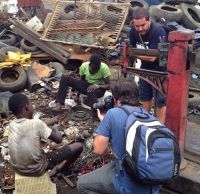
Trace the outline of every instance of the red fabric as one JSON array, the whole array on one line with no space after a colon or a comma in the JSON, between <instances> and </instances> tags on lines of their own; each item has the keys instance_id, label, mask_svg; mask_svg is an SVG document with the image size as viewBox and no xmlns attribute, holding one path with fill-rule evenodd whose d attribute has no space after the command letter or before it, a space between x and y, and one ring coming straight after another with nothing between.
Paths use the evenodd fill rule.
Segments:
<instances>
[{"instance_id":1,"label":"red fabric","mask_svg":"<svg viewBox=\"0 0 200 194\"><path fill-rule=\"evenodd\" d=\"M41 5L41 0L18 0L18 6L21 7L37 7Z\"/></svg>"}]
</instances>

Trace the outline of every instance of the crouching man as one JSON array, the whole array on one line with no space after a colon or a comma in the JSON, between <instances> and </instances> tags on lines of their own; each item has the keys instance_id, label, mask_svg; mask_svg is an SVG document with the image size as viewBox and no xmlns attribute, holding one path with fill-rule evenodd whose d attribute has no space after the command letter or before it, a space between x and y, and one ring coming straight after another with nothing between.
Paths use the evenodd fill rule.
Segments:
<instances>
[{"instance_id":1,"label":"crouching man","mask_svg":"<svg viewBox=\"0 0 200 194\"><path fill-rule=\"evenodd\" d=\"M90 106L92 109L94 103L96 103L98 98L102 97L107 89L109 89L109 82L110 84L109 78L111 74L111 73L107 64L101 62L101 61L99 57L99 56L95 55L91 56L90 61L83 63L80 68L80 74L81 80L77 79L67 76L62 76L60 83L59 88L56 99L57 103L55 107L52 109L57 110L64 108L64 103L66 96L68 88L69 87L71 87L76 90L83 94L86 94L90 100L89 99Z\"/></svg>"},{"instance_id":2,"label":"crouching man","mask_svg":"<svg viewBox=\"0 0 200 194\"><path fill-rule=\"evenodd\" d=\"M68 167L78 158L82 151L82 144L78 143L74 143L69 145L65 145L61 148L55 151L49 152L46 155L41 147L41 139L49 139L57 143L61 143L62 139L60 132L56 129L52 129L47 126L42 120L38 119L33 119L33 107L31 102L28 97L22 94L14 94L9 100L9 109L17 118L10 123L9 130L8 145L12 164L17 173L27 176L38 176L42 175L49 169L51 169L58 164L65 163L65 166Z\"/></svg>"},{"instance_id":3,"label":"crouching man","mask_svg":"<svg viewBox=\"0 0 200 194\"><path fill-rule=\"evenodd\" d=\"M90 173L80 176L78 182L77 186L80 193L86 194L113 194L117 193L124 194L158 194L160 187L156 186L146 185L141 183L139 184L129 177L128 175L122 167L119 161L124 157L125 153L125 128L126 122L128 115L124 110L120 108L123 104L124 107L129 106L135 107L136 112L142 109L137 107L139 103L139 93L138 88L135 82L129 81L124 79L117 82L112 89L112 93L115 100L115 107L107 111L104 117L98 110L98 118L102 121L97 129L97 135L94 141L94 152L98 155L102 155L107 149L110 143L112 150L115 155L116 159L108 164Z\"/></svg>"}]
</instances>

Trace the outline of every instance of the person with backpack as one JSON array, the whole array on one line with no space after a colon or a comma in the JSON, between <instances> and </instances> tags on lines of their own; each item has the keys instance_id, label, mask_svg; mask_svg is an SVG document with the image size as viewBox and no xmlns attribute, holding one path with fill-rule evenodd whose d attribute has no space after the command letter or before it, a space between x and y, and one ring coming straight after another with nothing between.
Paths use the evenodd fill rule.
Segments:
<instances>
[{"instance_id":1,"label":"person with backpack","mask_svg":"<svg viewBox=\"0 0 200 194\"><path fill-rule=\"evenodd\" d=\"M151 20L150 15L147 9L140 7L139 7L134 11L133 16L131 30L130 29L129 36L130 44L131 46L136 48L153 49L158 49L158 44L161 42L159 41L165 39L166 42L167 40L167 35L165 30L162 25ZM149 112L150 112L152 105L152 100L155 95L155 101L156 99L155 105L156 103L156 115L160 121L164 123L165 122L166 108L166 104L165 99L161 93L156 91L155 88L145 81L141 79L139 81L139 90L140 100L144 108L145 109ZM149 56L135 56L136 58L141 60L141 69L142 69L165 72L167 67L159 66L159 59L155 57Z\"/></svg>"},{"instance_id":2,"label":"person with backpack","mask_svg":"<svg viewBox=\"0 0 200 194\"><path fill-rule=\"evenodd\" d=\"M108 150L109 144L116 159L98 169L87 174L80 176L78 180L77 187L80 193L89 194L96 194L100 193L113 194L117 193L124 194L156 194L160 191L160 186L158 185L155 186L137 182L129 176L121 164L121 162L125 156L125 151L126 135L125 131L128 114L122 108L130 108L139 113L142 111L149 115L144 109L138 107L139 103L139 91L137 86L134 81L129 81L123 78L115 83L115 85L111 88L112 92L115 102L115 108L110 109L106 112L105 116L101 114L98 109L98 116L101 122L96 131L97 134L94 140L94 153L98 155L102 155Z\"/></svg>"}]
</instances>

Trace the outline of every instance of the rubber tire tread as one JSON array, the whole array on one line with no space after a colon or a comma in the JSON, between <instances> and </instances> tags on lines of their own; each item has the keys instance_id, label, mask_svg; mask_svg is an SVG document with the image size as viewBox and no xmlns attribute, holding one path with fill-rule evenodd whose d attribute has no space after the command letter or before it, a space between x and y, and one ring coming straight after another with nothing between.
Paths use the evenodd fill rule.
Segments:
<instances>
[{"instance_id":1,"label":"rubber tire tread","mask_svg":"<svg viewBox=\"0 0 200 194\"><path fill-rule=\"evenodd\" d=\"M178 8L173 6L162 3L158 5L156 5L150 6L149 10L150 14L152 17L152 18L157 19L164 18L167 22L174 21L179 22L182 18L182 13L181 9ZM165 9L168 8L172 10L173 10L175 11L170 11Z\"/></svg>"},{"instance_id":2,"label":"rubber tire tread","mask_svg":"<svg viewBox=\"0 0 200 194\"><path fill-rule=\"evenodd\" d=\"M188 106L190 107L194 106L198 106L200 103L200 95L197 94L199 93L191 92L190 92L188 97ZM189 96L192 95L194 96L191 98Z\"/></svg>"},{"instance_id":3,"label":"rubber tire tread","mask_svg":"<svg viewBox=\"0 0 200 194\"><path fill-rule=\"evenodd\" d=\"M135 8L133 7L142 7L146 9L150 8L149 7L149 5L146 1L142 0L132 0L130 1L131 7ZM143 6L138 6L138 5L142 5ZM134 5L136 6L133 6Z\"/></svg>"},{"instance_id":4,"label":"rubber tire tread","mask_svg":"<svg viewBox=\"0 0 200 194\"><path fill-rule=\"evenodd\" d=\"M196 5L198 2L198 0L165 0L164 2L168 4L172 4L175 5L183 3L191 4Z\"/></svg>"},{"instance_id":5,"label":"rubber tire tread","mask_svg":"<svg viewBox=\"0 0 200 194\"><path fill-rule=\"evenodd\" d=\"M1 42L6 44L12 46L15 44L17 39L15 35L11 34L7 34L3 35L0 39ZM4 37L8 37L8 39L4 39Z\"/></svg>"},{"instance_id":6,"label":"rubber tire tread","mask_svg":"<svg viewBox=\"0 0 200 194\"><path fill-rule=\"evenodd\" d=\"M16 47L12 46L6 46L8 47L4 47L0 49L0 53L4 53L2 54L7 55L7 52L10 51L15 52L20 51L21 54L24 54L24 52L20 49Z\"/></svg>"},{"instance_id":7,"label":"rubber tire tread","mask_svg":"<svg viewBox=\"0 0 200 194\"><path fill-rule=\"evenodd\" d=\"M0 87L0 91L8 91L15 92L20 90L23 89L26 84L27 80L27 75L24 69L21 67L17 65L10 68L4 68L0 70ZM1 78L2 78L2 74L6 71L9 71L11 69L17 72L19 75L18 79L15 81L10 83L6 82L4 82Z\"/></svg>"},{"instance_id":8,"label":"rubber tire tread","mask_svg":"<svg viewBox=\"0 0 200 194\"><path fill-rule=\"evenodd\" d=\"M181 20L183 25L188 28L193 30L199 28L200 28L200 13L199 9L192 5L187 4L183 3L179 5L179 6L183 13L182 20ZM191 12L195 13L195 15L198 20L199 21L195 21L193 17L191 15L188 10L193 11Z\"/></svg>"},{"instance_id":9,"label":"rubber tire tread","mask_svg":"<svg viewBox=\"0 0 200 194\"><path fill-rule=\"evenodd\" d=\"M31 43L30 42L31 46L28 45L27 46L26 41L29 42L23 38L20 42L20 46L26 51L30 52L34 52L39 50L39 48Z\"/></svg>"},{"instance_id":10,"label":"rubber tire tread","mask_svg":"<svg viewBox=\"0 0 200 194\"><path fill-rule=\"evenodd\" d=\"M50 67L54 68L56 72L55 73L53 76L59 76L65 73L65 69L63 65L61 63L57 62L50 62L49 65Z\"/></svg>"}]
</instances>

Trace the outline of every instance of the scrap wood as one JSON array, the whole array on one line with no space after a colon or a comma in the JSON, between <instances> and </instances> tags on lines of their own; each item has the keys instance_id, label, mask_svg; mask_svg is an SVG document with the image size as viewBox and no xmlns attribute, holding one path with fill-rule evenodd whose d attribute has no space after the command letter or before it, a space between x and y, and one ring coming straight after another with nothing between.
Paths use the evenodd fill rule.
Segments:
<instances>
[{"instance_id":1,"label":"scrap wood","mask_svg":"<svg viewBox=\"0 0 200 194\"><path fill-rule=\"evenodd\" d=\"M33 30L29 28L22 22L18 20L9 19L11 20L9 21L13 24L13 28L12 30L17 34L21 36L27 40L28 41L35 45L39 48L47 53L58 60L65 64L67 64L67 61L71 54L62 47L57 44L50 42L48 42L41 40L41 35Z\"/></svg>"}]
</instances>

